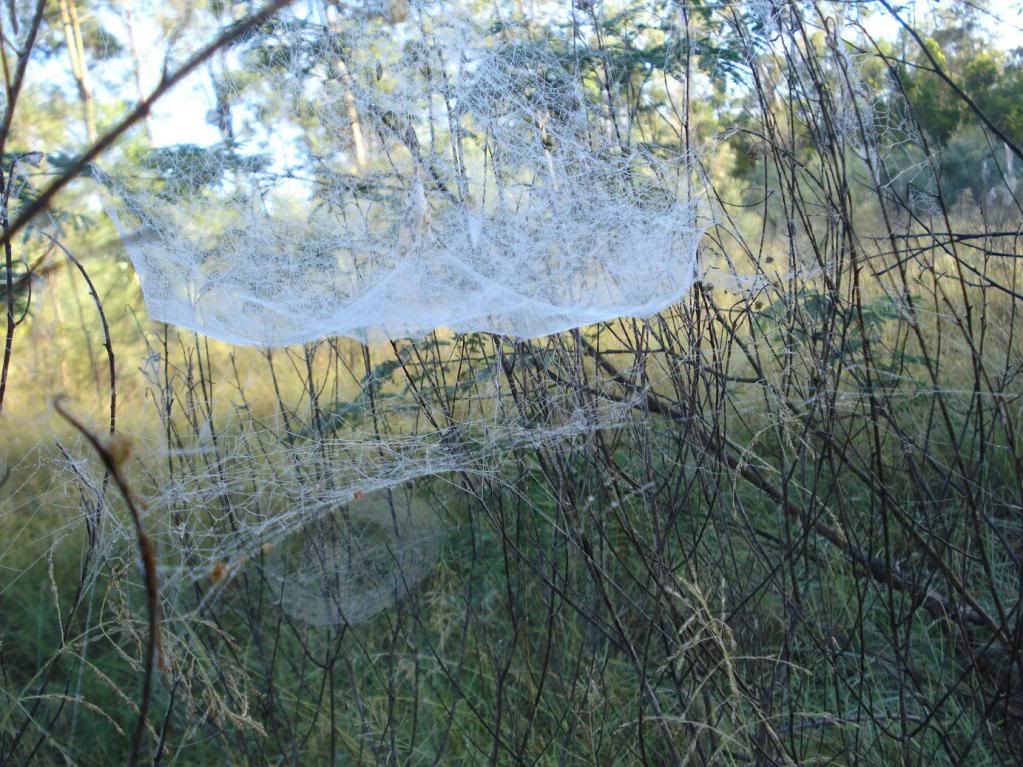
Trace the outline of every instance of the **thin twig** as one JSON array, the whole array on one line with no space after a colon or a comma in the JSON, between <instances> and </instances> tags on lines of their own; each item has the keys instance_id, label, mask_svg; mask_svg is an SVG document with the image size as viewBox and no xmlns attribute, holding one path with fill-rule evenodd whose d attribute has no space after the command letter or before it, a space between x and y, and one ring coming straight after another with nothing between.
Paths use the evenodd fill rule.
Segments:
<instances>
[{"instance_id":1,"label":"thin twig","mask_svg":"<svg viewBox=\"0 0 1023 767\"><path fill-rule=\"evenodd\" d=\"M159 598L158 576L154 550L144 529L139 507L122 472L121 468L126 456L123 450L111 450L115 443L105 443L63 407L63 397L57 397L53 403L55 410L79 432L95 449L119 490L133 519L145 577L148 619L148 635L144 668L144 674L138 721L133 734L128 764L136 764L141 746L141 739L145 728L151 699L153 675L160 651Z\"/></svg>"},{"instance_id":2,"label":"thin twig","mask_svg":"<svg viewBox=\"0 0 1023 767\"><path fill-rule=\"evenodd\" d=\"M147 116L156 102L175 86L204 63L219 50L230 45L292 3L295 0L274 0L261 10L228 28L225 32L195 54L173 73L165 75L157 87L126 116L77 159L32 202L27 206L4 233L2 242L6 243L38 214L46 208L56 195L110 147L136 123Z\"/></svg>"}]
</instances>

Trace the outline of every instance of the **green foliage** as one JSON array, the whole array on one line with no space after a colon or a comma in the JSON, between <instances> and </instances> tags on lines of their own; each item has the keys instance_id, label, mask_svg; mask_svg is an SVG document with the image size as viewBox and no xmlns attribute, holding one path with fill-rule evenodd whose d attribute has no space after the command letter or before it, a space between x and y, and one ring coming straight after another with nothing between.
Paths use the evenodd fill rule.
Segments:
<instances>
[{"instance_id":1,"label":"green foliage","mask_svg":"<svg viewBox=\"0 0 1023 767\"><path fill-rule=\"evenodd\" d=\"M990 202L990 190L1005 187L994 164L1002 162L996 137L988 135L980 115L954 93L953 89L936 74L930 61L906 36L903 40L903 48L913 45L911 64L900 65L899 74L912 117L935 146L941 150L940 170L945 193L954 201L967 189L981 204ZM971 15L961 18L953 16L947 17L947 26L934 32L925 41L927 51L937 64L972 100L981 114L1008 137L1018 147L1023 146L1023 60L1018 52L1008 53L985 45L984 34ZM1002 200L1007 196L995 194L993 199Z\"/></svg>"},{"instance_id":2,"label":"green foliage","mask_svg":"<svg viewBox=\"0 0 1023 767\"><path fill-rule=\"evenodd\" d=\"M163 187L162 191L171 199L217 186L223 181L225 172L238 171L249 173L263 172L270 165L270 158L264 155L241 155L236 147L218 146L207 147L185 144L154 148L144 153L140 159L142 167L155 172Z\"/></svg>"},{"instance_id":3,"label":"green foliage","mask_svg":"<svg viewBox=\"0 0 1023 767\"><path fill-rule=\"evenodd\" d=\"M935 141L942 145L946 144L958 128L963 118L964 106L959 99L937 75L923 70L911 70L905 68L900 78L914 117L926 133ZM925 41L928 50L942 68L947 70L948 64L937 43L932 38ZM927 67L926 59L922 53L917 58L917 67Z\"/></svg>"}]
</instances>

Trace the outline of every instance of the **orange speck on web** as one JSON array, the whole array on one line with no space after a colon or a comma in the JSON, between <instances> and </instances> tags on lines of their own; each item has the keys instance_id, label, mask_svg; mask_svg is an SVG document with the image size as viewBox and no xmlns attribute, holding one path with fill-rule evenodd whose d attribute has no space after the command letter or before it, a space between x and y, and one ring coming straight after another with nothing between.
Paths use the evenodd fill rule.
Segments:
<instances>
[{"instance_id":1,"label":"orange speck on web","mask_svg":"<svg viewBox=\"0 0 1023 767\"><path fill-rule=\"evenodd\" d=\"M224 579L227 573L227 568L224 562L218 560L214 565L211 574L211 578L214 583L216 583Z\"/></svg>"},{"instance_id":2,"label":"orange speck on web","mask_svg":"<svg viewBox=\"0 0 1023 767\"><path fill-rule=\"evenodd\" d=\"M356 491L354 494L354 499L357 500L361 500L365 497L365 493L364 492L360 490L361 491Z\"/></svg>"}]
</instances>

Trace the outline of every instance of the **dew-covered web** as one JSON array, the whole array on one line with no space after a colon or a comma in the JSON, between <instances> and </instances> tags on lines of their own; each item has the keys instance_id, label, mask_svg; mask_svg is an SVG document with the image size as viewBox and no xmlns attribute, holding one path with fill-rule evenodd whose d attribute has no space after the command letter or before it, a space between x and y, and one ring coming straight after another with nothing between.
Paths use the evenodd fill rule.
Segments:
<instances>
[{"instance_id":1,"label":"dew-covered web","mask_svg":"<svg viewBox=\"0 0 1023 767\"><path fill-rule=\"evenodd\" d=\"M451 332L534 338L622 317L650 317L679 301L697 277L697 248L708 220L698 199L693 147L685 145L677 114L642 113L625 105L645 100L627 90L655 86L625 82L602 61L594 24L561 3L538 4L523 21L504 21L499 8L482 11L466 2L400 4L386 13L337 5L313 17L294 12L233 49L215 64L215 92L208 117L222 132L218 144L163 146L128 156L104 169L105 201L139 276L149 318L236 344L277 347L345 335L366 343L414 339L433 355ZM597 401L591 393L560 388L557 365L541 357L546 373L527 402L516 404L498 356L479 355L479 345L459 362L441 363L417 381L406 371L389 379L391 398L378 403L385 381L368 370L355 401L317 404L323 411L301 423L294 413L271 429L256 420L226 431L206 421L191 440L168 445L173 475L146 499L160 556L162 598L169 604L188 604L196 584L211 585L198 611L255 571L288 618L313 625L360 624L412 593L437 563L453 522L426 498L437 482L460 491L495 484L522 492L506 475L522 451L586 449L598 432L634 424L635 396ZM162 375L151 369L153 390L166 388Z\"/></svg>"},{"instance_id":2,"label":"dew-covered web","mask_svg":"<svg viewBox=\"0 0 1023 767\"><path fill-rule=\"evenodd\" d=\"M149 317L236 344L274 347L345 335L366 343L412 338L430 350L440 328L530 339L622 317L650 317L678 302L697 279L697 249L709 221L698 194L697 148L684 144L677 113L640 114L626 103L643 103L615 73L602 58L592 25L561 3L538 4L528 22L504 22L497 13L446 0L383 13L333 6L322 19L291 15L234 49L220 67L209 117L224 134L219 145L160 147L105 172L107 205L141 280ZM187 601L195 583L214 584L199 607L210 603L255 568L286 615L311 625L360 624L414 592L438 561L452 524L423 490L435 482L459 489L497 484L514 495L521 492L507 473L526 451L596 450L601 432L651 428L641 415L644 387L612 395L578 388L582 368L560 371L557 354L532 358L544 372L528 396L541 400L518 404L498 354L486 359L473 353L414 382L402 372L395 396L382 405L368 401L382 382L367 370L357 402L337 402L304 423L253 424L213 440L200 429L191 447L169 446L176 472L146 501L153 515L171 523L156 525L164 600ZM846 56L835 65L849 102L862 103L856 64ZM844 134L855 135L856 121L881 122L883 112L840 110ZM649 369L638 374L650 390L658 386ZM563 26L559 35L543 36L544 24ZM440 404L444 419L423 417Z\"/></svg>"},{"instance_id":3,"label":"dew-covered web","mask_svg":"<svg viewBox=\"0 0 1023 767\"><path fill-rule=\"evenodd\" d=\"M449 2L414 5L404 20L335 12L324 23L295 18L278 23L272 41L234 52L246 76L224 75L218 89L220 103L248 102L234 111L222 146L158 148L143 157L144 173L114 175L111 210L139 275L150 317L233 343L276 346L341 335L367 340L421 336L439 327L531 338L622 316L649 317L680 299L695 279L697 245L702 231L690 186L688 147L646 144L630 124L634 119L593 73L583 26L576 51L466 6ZM540 10L549 23L568 24L564 9L554 4Z\"/></svg>"},{"instance_id":4,"label":"dew-covered web","mask_svg":"<svg viewBox=\"0 0 1023 767\"><path fill-rule=\"evenodd\" d=\"M272 583L278 584L280 605L289 616L311 625L362 624L407 595L427 576L435 564L441 539L440 525L429 506L407 493L398 491L358 497L345 513L336 513L314 521L268 553L264 565Z\"/></svg>"},{"instance_id":5,"label":"dew-covered web","mask_svg":"<svg viewBox=\"0 0 1023 767\"><path fill-rule=\"evenodd\" d=\"M436 492L461 495L469 488L502 487L514 494L522 491L511 477L522 451L586 449L596 432L626 428L635 421L636 398L582 402L569 392L553 392L544 404L546 419L531 424L502 409L509 404L495 381L484 386L478 409L445 428L402 429L402 406L377 408L376 418L387 422L388 434L364 422L325 435L255 431L252 423L212 442L208 433L200 433L187 448L171 451L177 466L174 477L144 498L154 523L149 532L161 553L162 597L170 604L188 600L196 583L212 587L199 609L219 597L243 573L255 571L270 586L271 598L289 617L312 625L361 624L409 594L433 570L445 540L454 534L451 517L432 499ZM110 531L118 540L131 532L127 527Z\"/></svg>"},{"instance_id":6,"label":"dew-covered web","mask_svg":"<svg viewBox=\"0 0 1023 767\"><path fill-rule=\"evenodd\" d=\"M1011 449L998 424L1014 400L1010 293L947 278L961 267L1013 283L1011 252L965 251L990 239L934 195L941 179L902 100L878 84L892 58L867 53L852 27L807 10L859 16L859 4L608 2L471 3L461 0L303 2L210 61L202 76L212 99L181 119L207 119L219 142L152 146L145 125L101 160L102 198L140 278L147 318L127 269L97 281L105 315L74 358L46 338L75 317L55 312L18 330L17 354L57 362L53 379L95 387L60 406L90 428L93 443L67 428L0 473L8 578L0 594L15 619L0 667L18 673L15 716L57 732L66 720L132 722L150 636L157 638L149 723L159 756L201 759L207 744L241 743L243 753L295 761L305 742L339 742L340 761L494 760L683 763L666 749L681 744L687 758L746 763L787 743L804 762L808 731L845 754L845 736L963 722L933 742L967 742L978 726L960 716L964 695L930 707L929 692L986 685L969 644L1005 631L998 602L1017 555L958 525L963 507L997 523L992 536L1013 542ZM858 647L912 647L886 626L916 626L923 615L926 673L861 684ZM815 687L812 649L843 646L826 657L838 687ZM238 4L200 3L198 15L219 27ZM901 722L870 704L906 693ZM893 623L845 596L861 602L908 610ZM789 714L761 692L797 690ZM90 679L102 675L112 694L89 700ZM974 707L1009 698L1000 681ZM989 369L983 392L961 378ZM972 412L991 438L970 438ZM88 750L67 749L64 761L88 761ZM707 104L722 87L743 96Z\"/></svg>"}]
</instances>

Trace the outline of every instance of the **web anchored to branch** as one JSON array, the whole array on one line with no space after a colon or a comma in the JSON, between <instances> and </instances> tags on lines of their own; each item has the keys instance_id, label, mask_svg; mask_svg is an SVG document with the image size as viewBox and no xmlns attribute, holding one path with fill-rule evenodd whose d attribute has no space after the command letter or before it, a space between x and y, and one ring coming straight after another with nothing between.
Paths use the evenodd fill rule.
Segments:
<instances>
[{"instance_id":1,"label":"web anchored to branch","mask_svg":"<svg viewBox=\"0 0 1023 767\"><path fill-rule=\"evenodd\" d=\"M152 150L145 158L146 174L117 174L111 210L141 279L150 317L235 343L278 346L341 334L365 341L421 336L439 327L531 338L621 316L650 316L680 299L694 281L701 224L691 193L688 148L637 141L635 97L625 98L579 27L580 47L568 51L520 27L500 27L453 2L416 9L402 23L334 16L319 25L293 19L235 53L238 73L221 76L217 89L224 145L210 148L182 146Z\"/></svg>"}]
</instances>

